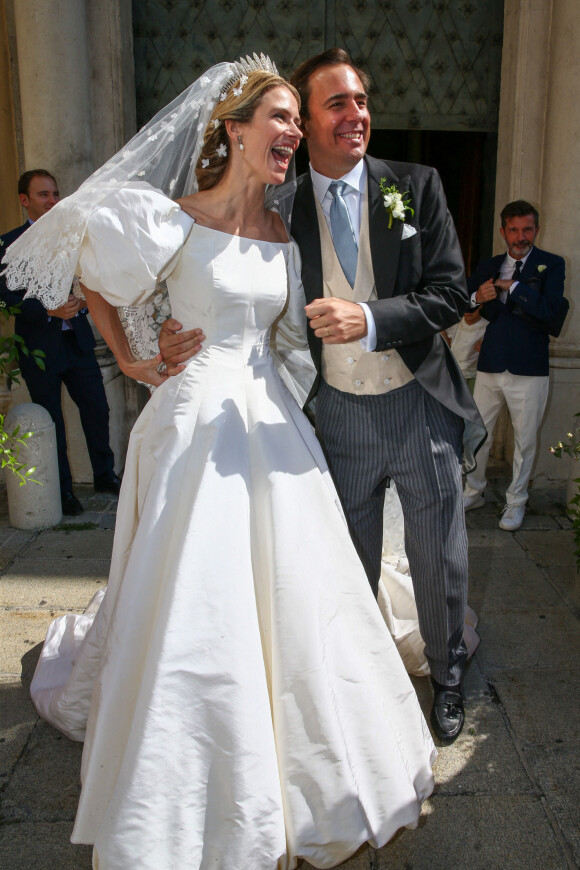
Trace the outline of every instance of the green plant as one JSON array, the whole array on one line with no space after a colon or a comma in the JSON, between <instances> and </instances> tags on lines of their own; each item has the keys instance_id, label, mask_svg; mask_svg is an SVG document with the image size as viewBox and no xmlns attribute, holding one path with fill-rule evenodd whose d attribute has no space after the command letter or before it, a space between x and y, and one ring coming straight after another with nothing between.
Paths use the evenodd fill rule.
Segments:
<instances>
[{"instance_id":1,"label":"green plant","mask_svg":"<svg viewBox=\"0 0 580 870\"><path fill-rule=\"evenodd\" d=\"M549 448L551 453L557 458L561 458L563 454L568 455L574 459L580 458L580 425L574 429L574 432L568 432L566 436L569 439L567 443L560 441L557 446ZM576 418L580 417L580 411L574 415Z\"/></svg>"},{"instance_id":2,"label":"green plant","mask_svg":"<svg viewBox=\"0 0 580 870\"><path fill-rule=\"evenodd\" d=\"M5 415L0 414L0 468L5 468L12 472L19 480L20 487L28 482L40 483L31 476L36 469L36 465L27 469L25 463L19 462L19 455L20 447L33 435L32 431L20 434L20 427L17 427L11 432L6 431L4 423L5 419Z\"/></svg>"},{"instance_id":3,"label":"green plant","mask_svg":"<svg viewBox=\"0 0 580 870\"><path fill-rule=\"evenodd\" d=\"M574 533L575 554L577 571L580 573L580 476L571 481L576 485L576 490L574 496L568 501L567 508L568 515L570 516ZM567 433L567 442L560 441L556 446L550 447L550 452L557 458L562 458L564 454L569 456L576 462L580 457L580 426L576 426L573 431ZM574 415L576 418L580 417L580 411Z\"/></svg>"},{"instance_id":4,"label":"green plant","mask_svg":"<svg viewBox=\"0 0 580 870\"><path fill-rule=\"evenodd\" d=\"M35 472L35 467L27 468L19 459L20 448L32 436L32 432L20 433L20 426L10 432L5 429L5 415L0 413L0 467L8 470L18 478L21 486L29 482L39 483L31 475ZM5 336L0 334L0 376L5 375L12 381L19 383L20 370L16 367L21 353L32 357L40 368L44 370L44 352L39 350L29 351L20 335ZM19 312L18 307L8 306L0 299L0 316L5 320Z\"/></svg>"}]
</instances>

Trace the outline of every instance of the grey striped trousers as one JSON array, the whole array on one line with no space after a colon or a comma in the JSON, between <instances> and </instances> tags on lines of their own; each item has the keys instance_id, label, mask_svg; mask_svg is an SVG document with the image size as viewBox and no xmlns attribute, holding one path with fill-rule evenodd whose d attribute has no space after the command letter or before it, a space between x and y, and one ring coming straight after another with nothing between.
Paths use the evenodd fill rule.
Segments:
<instances>
[{"instance_id":1,"label":"grey striped trousers","mask_svg":"<svg viewBox=\"0 0 580 870\"><path fill-rule=\"evenodd\" d=\"M433 678L442 685L454 685L461 681L467 651L462 639L467 591L467 544L461 482L461 439L464 422L430 395L415 381L385 394L357 396L334 389L321 380L316 403L316 428L348 520L352 538L373 590L377 594L381 568L384 493L390 477L395 481L402 506L405 524L405 545L415 593L420 628Z\"/></svg>"}]
</instances>

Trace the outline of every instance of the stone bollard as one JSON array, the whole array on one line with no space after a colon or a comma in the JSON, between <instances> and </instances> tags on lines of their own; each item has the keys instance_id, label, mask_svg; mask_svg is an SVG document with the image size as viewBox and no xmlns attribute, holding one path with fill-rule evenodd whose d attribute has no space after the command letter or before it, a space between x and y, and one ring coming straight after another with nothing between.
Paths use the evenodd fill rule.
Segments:
<instances>
[{"instance_id":1,"label":"stone bollard","mask_svg":"<svg viewBox=\"0 0 580 870\"><path fill-rule=\"evenodd\" d=\"M30 482L20 486L18 478L9 471L5 473L10 523L15 528L28 530L49 528L58 523L62 517L55 425L48 411L39 405L31 403L17 405L10 409L5 418L5 430L11 433L16 427L20 426L20 433L32 432L33 436L20 447L19 459L28 467L37 466L32 477L42 485Z\"/></svg>"}]
</instances>

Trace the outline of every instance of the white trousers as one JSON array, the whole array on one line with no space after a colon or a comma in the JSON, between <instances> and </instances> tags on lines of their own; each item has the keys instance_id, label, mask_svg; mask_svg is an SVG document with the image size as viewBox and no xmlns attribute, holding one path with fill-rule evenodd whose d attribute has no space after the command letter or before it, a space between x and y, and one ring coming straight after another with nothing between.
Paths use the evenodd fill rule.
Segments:
<instances>
[{"instance_id":1,"label":"white trousers","mask_svg":"<svg viewBox=\"0 0 580 870\"><path fill-rule=\"evenodd\" d=\"M506 371L502 373L488 373L477 371L473 396L489 436L477 454L477 468L466 477L465 496L472 496L484 491L486 483L486 471L492 440L492 433L500 411L505 403L508 407L514 432L513 478L506 494L506 504L524 505L528 497L528 485L537 445L537 436L547 402L549 383L549 376L524 376L514 375Z\"/></svg>"}]
</instances>

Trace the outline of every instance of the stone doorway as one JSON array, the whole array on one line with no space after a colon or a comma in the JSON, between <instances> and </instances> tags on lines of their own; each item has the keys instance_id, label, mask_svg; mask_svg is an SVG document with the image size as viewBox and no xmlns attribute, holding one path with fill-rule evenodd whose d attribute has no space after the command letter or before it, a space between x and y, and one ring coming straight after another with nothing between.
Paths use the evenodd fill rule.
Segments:
<instances>
[{"instance_id":1,"label":"stone doorway","mask_svg":"<svg viewBox=\"0 0 580 870\"><path fill-rule=\"evenodd\" d=\"M497 141L495 132L438 130L409 131L405 130L378 130L372 134L369 150L374 156L419 163L436 167L441 176L450 211L454 219L462 249L467 275L480 260L491 255L494 222L493 218Z\"/></svg>"},{"instance_id":2,"label":"stone doorway","mask_svg":"<svg viewBox=\"0 0 580 870\"><path fill-rule=\"evenodd\" d=\"M483 257L491 253L494 222L493 210L504 0L334 0L133 0L133 18L138 124L143 124L212 63L255 51L269 52L285 76L306 58L334 45L346 47L355 62L370 72L373 131L369 152L375 156L435 165L442 176L452 215L455 219L468 271Z\"/></svg>"}]
</instances>

